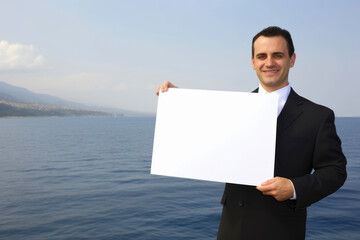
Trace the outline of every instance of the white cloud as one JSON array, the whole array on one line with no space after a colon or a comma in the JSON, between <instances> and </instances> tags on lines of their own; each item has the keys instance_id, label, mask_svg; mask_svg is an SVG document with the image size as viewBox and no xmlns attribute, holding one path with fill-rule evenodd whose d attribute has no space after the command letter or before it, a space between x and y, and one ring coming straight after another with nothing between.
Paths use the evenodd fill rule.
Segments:
<instances>
[{"instance_id":1,"label":"white cloud","mask_svg":"<svg viewBox=\"0 0 360 240\"><path fill-rule=\"evenodd\" d=\"M32 69L40 67L44 64L44 57L41 55L36 53L36 49L33 45L11 44L4 40L0 41L0 70L17 70Z\"/></svg>"}]
</instances>

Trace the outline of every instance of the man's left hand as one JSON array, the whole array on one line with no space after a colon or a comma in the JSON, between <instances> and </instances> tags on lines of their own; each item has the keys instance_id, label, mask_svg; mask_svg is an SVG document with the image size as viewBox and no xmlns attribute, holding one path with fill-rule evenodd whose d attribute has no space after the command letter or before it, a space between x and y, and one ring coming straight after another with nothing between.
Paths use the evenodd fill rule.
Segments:
<instances>
[{"instance_id":1,"label":"man's left hand","mask_svg":"<svg viewBox=\"0 0 360 240\"><path fill-rule=\"evenodd\" d=\"M293 185L289 179L281 177L277 177L270 179L260 184L262 185L260 186L255 187L265 195L269 195L274 197L277 201L284 201L289 199L293 197L294 192L293 187Z\"/></svg>"}]
</instances>

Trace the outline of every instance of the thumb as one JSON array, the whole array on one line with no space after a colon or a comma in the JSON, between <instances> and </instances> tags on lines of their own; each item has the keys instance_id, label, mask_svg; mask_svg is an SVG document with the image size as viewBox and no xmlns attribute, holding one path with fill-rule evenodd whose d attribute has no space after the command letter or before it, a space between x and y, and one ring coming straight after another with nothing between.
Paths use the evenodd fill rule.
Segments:
<instances>
[{"instance_id":1,"label":"thumb","mask_svg":"<svg viewBox=\"0 0 360 240\"><path fill-rule=\"evenodd\" d=\"M273 179L270 179L262 183L261 182L261 186L263 186L271 184L274 182L275 182L275 178L271 178Z\"/></svg>"}]
</instances>

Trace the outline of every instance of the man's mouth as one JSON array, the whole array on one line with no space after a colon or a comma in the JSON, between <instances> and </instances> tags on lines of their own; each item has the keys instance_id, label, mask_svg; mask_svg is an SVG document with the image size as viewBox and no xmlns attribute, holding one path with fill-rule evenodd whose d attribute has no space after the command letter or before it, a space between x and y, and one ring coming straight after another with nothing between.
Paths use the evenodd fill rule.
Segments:
<instances>
[{"instance_id":1,"label":"man's mouth","mask_svg":"<svg viewBox=\"0 0 360 240\"><path fill-rule=\"evenodd\" d=\"M276 73L280 71L278 70L263 70L263 72L268 73Z\"/></svg>"}]
</instances>

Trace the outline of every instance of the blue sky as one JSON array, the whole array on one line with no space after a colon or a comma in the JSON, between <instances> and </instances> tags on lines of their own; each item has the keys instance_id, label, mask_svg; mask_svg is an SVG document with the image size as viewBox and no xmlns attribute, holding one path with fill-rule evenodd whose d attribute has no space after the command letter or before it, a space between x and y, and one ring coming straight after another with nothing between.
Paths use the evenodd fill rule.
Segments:
<instances>
[{"instance_id":1,"label":"blue sky","mask_svg":"<svg viewBox=\"0 0 360 240\"><path fill-rule=\"evenodd\" d=\"M154 89L166 79L181 87L186 88L237 91L250 91L258 87L258 80L250 62L252 37L266 26L277 25L290 31L294 41L297 58L295 65L291 70L289 80L294 89L300 94L316 102L332 108L338 116L360 116L358 90L360 86L358 74L360 47L359 15L360 2L355 0L337 1L267 1L263 0L257 1L180 0L176 1L133 0L113 1L69 1L65 0L41 1L0 1L0 80L18 86L22 86L39 93L46 93L74 101L93 105L108 106L138 111L156 112L157 97Z\"/></svg>"}]
</instances>

